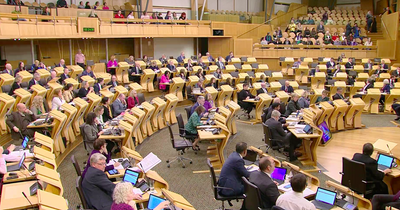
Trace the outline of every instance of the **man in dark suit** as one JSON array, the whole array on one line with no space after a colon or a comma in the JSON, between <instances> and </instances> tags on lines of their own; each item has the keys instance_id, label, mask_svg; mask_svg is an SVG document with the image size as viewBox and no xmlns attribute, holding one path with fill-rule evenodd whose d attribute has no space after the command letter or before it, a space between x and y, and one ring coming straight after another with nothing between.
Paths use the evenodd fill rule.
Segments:
<instances>
[{"instance_id":1,"label":"man in dark suit","mask_svg":"<svg viewBox=\"0 0 400 210\"><path fill-rule=\"evenodd\" d=\"M61 59L59 64L56 64L56 67L60 67L67 68L65 64L65 60L63 59Z\"/></svg>"},{"instance_id":2,"label":"man in dark suit","mask_svg":"<svg viewBox=\"0 0 400 210\"><path fill-rule=\"evenodd\" d=\"M129 73L129 81L132 81L140 84L141 77L140 75L142 74L142 70L140 66L140 63L139 62L135 62L135 66L129 70L132 70Z\"/></svg>"},{"instance_id":3,"label":"man in dark suit","mask_svg":"<svg viewBox=\"0 0 400 210\"><path fill-rule=\"evenodd\" d=\"M111 85L111 87L116 88L114 87L118 86L117 77L114 75L112 75L111 80L107 85Z\"/></svg>"},{"instance_id":4,"label":"man in dark suit","mask_svg":"<svg viewBox=\"0 0 400 210\"><path fill-rule=\"evenodd\" d=\"M170 60L166 67L172 72L175 72L176 71L176 67L173 62L174 61Z\"/></svg>"},{"instance_id":5,"label":"man in dark suit","mask_svg":"<svg viewBox=\"0 0 400 210\"><path fill-rule=\"evenodd\" d=\"M269 156L264 156L266 157L262 157L259 161L259 170L250 173L249 181L256 185L257 186L259 190L261 195L261 199L263 203L263 208L269 209L276 204L276 201L280 194L277 187L277 183L276 182L272 180L271 175L273 172L275 168L275 164L273 159Z\"/></svg>"},{"instance_id":6,"label":"man in dark suit","mask_svg":"<svg viewBox=\"0 0 400 210\"><path fill-rule=\"evenodd\" d=\"M218 58L218 62L217 60L216 64L218 67L218 68L222 70L225 69L225 65L222 60L222 58L220 55Z\"/></svg>"},{"instance_id":7,"label":"man in dark suit","mask_svg":"<svg viewBox=\"0 0 400 210\"><path fill-rule=\"evenodd\" d=\"M100 90L102 90L104 84L104 80L105 79L101 78L96 79L98 80L98 82L94 84L93 88L95 93L98 95L100 95Z\"/></svg>"},{"instance_id":8,"label":"man in dark suit","mask_svg":"<svg viewBox=\"0 0 400 210\"><path fill-rule=\"evenodd\" d=\"M368 89L373 88L372 79L368 78L370 79L367 79L366 84L362 89L363 92L366 92Z\"/></svg>"},{"instance_id":9,"label":"man in dark suit","mask_svg":"<svg viewBox=\"0 0 400 210\"><path fill-rule=\"evenodd\" d=\"M22 138L21 134L24 135L28 135L29 137L33 137L35 131L32 129L28 129L27 127L31 122L35 121L35 117L33 113L28 109L26 108L25 104L21 103L17 103L17 110L16 112L12 112L7 118L6 123L11 130L11 135L13 140L18 140Z\"/></svg>"},{"instance_id":10,"label":"man in dark suit","mask_svg":"<svg viewBox=\"0 0 400 210\"><path fill-rule=\"evenodd\" d=\"M226 62L230 62L232 58L234 58L233 52L231 51L228 56L226 56L225 60ZM267 37L269 34L269 42L270 41L273 39L271 37L268 32Z\"/></svg>"},{"instance_id":11,"label":"man in dark suit","mask_svg":"<svg viewBox=\"0 0 400 210\"><path fill-rule=\"evenodd\" d=\"M184 64L184 68L186 68L188 72L186 76L190 75L189 74L189 72L193 71L193 64L192 59L188 59L187 63Z\"/></svg>"},{"instance_id":12,"label":"man in dark suit","mask_svg":"<svg viewBox=\"0 0 400 210\"><path fill-rule=\"evenodd\" d=\"M377 68L374 73L374 74L378 76L382 73L386 73L386 71L381 69L381 66L377 66Z\"/></svg>"},{"instance_id":13,"label":"man in dark suit","mask_svg":"<svg viewBox=\"0 0 400 210\"><path fill-rule=\"evenodd\" d=\"M333 58L331 58L329 62L326 63L327 70L328 69L334 69L336 64L335 63Z\"/></svg>"},{"instance_id":14,"label":"man in dark suit","mask_svg":"<svg viewBox=\"0 0 400 210\"><path fill-rule=\"evenodd\" d=\"M7 73L11 75L11 76L15 75L13 74L12 65L8 63L5 65L5 71L4 69L2 73Z\"/></svg>"},{"instance_id":15,"label":"man in dark suit","mask_svg":"<svg viewBox=\"0 0 400 210\"><path fill-rule=\"evenodd\" d=\"M270 119L273 111L275 110L280 111L280 108L281 104L279 103L272 103L270 107L266 110L266 120ZM281 121L281 119L284 119L282 118L278 119Z\"/></svg>"},{"instance_id":16,"label":"man in dark suit","mask_svg":"<svg viewBox=\"0 0 400 210\"><path fill-rule=\"evenodd\" d=\"M373 65L370 59L368 59L368 62L364 64L364 69L366 69L364 72L368 73L368 70L371 70L373 66Z\"/></svg>"},{"instance_id":17,"label":"man in dark suit","mask_svg":"<svg viewBox=\"0 0 400 210\"><path fill-rule=\"evenodd\" d=\"M214 62L215 60L210 54L209 52L206 52L206 55L209 62Z\"/></svg>"},{"instance_id":18,"label":"man in dark suit","mask_svg":"<svg viewBox=\"0 0 400 210\"><path fill-rule=\"evenodd\" d=\"M90 66L87 66L86 70L82 72L82 75L80 76L89 76L93 78L93 79L97 79L96 78Z\"/></svg>"},{"instance_id":19,"label":"man in dark suit","mask_svg":"<svg viewBox=\"0 0 400 210\"><path fill-rule=\"evenodd\" d=\"M236 145L236 151L230 154L223 165L218 182L218 186L230 189L219 189L219 194L226 196L231 196L242 195L244 192L244 186L241 177L249 178L249 173L246 169L244 165L245 165L243 158L247 155L247 145L245 142L241 142Z\"/></svg>"},{"instance_id":20,"label":"man in dark suit","mask_svg":"<svg viewBox=\"0 0 400 210\"><path fill-rule=\"evenodd\" d=\"M347 63L345 65L346 73L349 74L350 70L353 69L354 69L354 65L353 60L352 58L349 58Z\"/></svg>"},{"instance_id":21,"label":"man in dark suit","mask_svg":"<svg viewBox=\"0 0 400 210\"><path fill-rule=\"evenodd\" d=\"M168 61L165 55L163 54L161 58L159 59L160 61L163 65L167 64Z\"/></svg>"},{"instance_id":22,"label":"man in dark suit","mask_svg":"<svg viewBox=\"0 0 400 210\"><path fill-rule=\"evenodd\" d=\"M265 82L262 82L261 84L261 88L257 90L257 95L264 93L268 94L266 93L268 93L267 88L267 86Z\"/></svg>"},{"instance_id":23,"label":"man in dark suit","mask_svg":"<svg viewBox=\"0 0 400 210\"><path fill-rule=\"evenodd\" d=\"M383 179L386 174L391 173L391 169L385 169L383 172L378 170L378 164L376 160L370 157L372 154L374 150L373 146L371 143L367 143L363 145L363 152L362 154L358 153L354 154L354 155L352 160L360 162L365 164L366 170L366 177L367 181L372 181L375 183L372 185L367 185L367 189L371 189L372 187L373 193L367 197L374 195L375 194L388 194L388 189L387 185L383 182Z\"/></svg>"},{"instance_id":24,"label":"man in dark suit","mask_svg":"<svg viewBox=\"0 0 400 210\"><path fill-rule=\"evenodd\" d=\"M310 74L309 72L310 76L315 76L316 71L317 72L321 72L320 71L318 64L314 69L311 69Z\"/></svg>"},{"instance_id":25,"label":"man in dark suit","mask_svg":"<svg viewBox=\"0 0 400 210\"><path fill-rule=\"evenodd\" d=\"M68 68L64 68L64 73L62 74L61 75L59 80L60 84L64 84L64 80L70 78L69 73L69 69Z\"/></svg>"},{"instance_id":26,"label":"man in dark suit","mask_svg":"<svg viewBox=\"0 0 400 210\"><path fill-rule=\"evenodd\" d=\"M126 111L127 107L127 102L126 104L125 96L124 94L120 94L116 100L112 103L112 111L113 117L115 117L119 116L122 112Z\"/></svg>"},{"instance_id":27,"label":"man in dark suit","mask_svg":"<svg viewBox=\"0 0 400 210\"><path fill-rule=\"evenodd\" d=\"M396 78L398 78L400 75L400 67L397 67L396 70L395 70L390 74Z\"/></svg>"},{"instance_id":28,"label":"man in dark suit","mask_svg":"<svg viewBox=\"0 0 400 210\"><path fill-rule=\"evenodd\" d=\"M89 208L94 208L100 210L107 210L111 209L111 206L113 201L112 196L115 186L115 184L109 180L107 176L104 172L106 164L106 157L100 153L96 153L90 156L90 165L88 169L82 182L82 189L84 196Z\"/></svg>"},{"instance_id":29,"label":"man in dark suit","mask_svg":"<svg viewBox=\"0 0 400 210\"><path fill-rule=\"evenodd\" d=\"M388 66L389 65L385 64L385 60L382 59L381 62L380 66L382 67L380 68L386 71L388 70Z\"/></svg>"},{"instance_id":30,"label":"man in dark suit","mask_svg":"<svg viewBox=\"0 0 400 210\"><path fill-rule=\"evenodd\" d=\"M287 93L293 93L294 91L293 87L291 86L288 80L286 80L285 83L285 85L281 87L281 90L286 92Z\"/></svg>"},{"instance_id":31,"label":"man in dark suit","mask_svg":"<svg viewBox=\"0 0 400 210\"><path fill-rule=\"evenodd\" d=\"M322 21L321 20L319 26L318 24L316 31L317 29L317 33L325 33L325 31L324 26Z\"/></svg>"},{"instance_id":32,"label":"man in dark suit","mask_svg":"<svg viewBox=\"0 0 400 210\"><path fill-rule=\"evenodd\" d=\"M256 98L255 96L250 93L249 89L249 85L246 83L244 84L243 85L243 90L240 91L238 95L238 103L242 108L246 110L249 118L250 118L250 113L255 106L254 103L242 101L244 100Z\"/></svg>"},{"instance_id":33,"label":"man in dark suit","mask_svg":"<svg viewBox=\"0 0 400 210\"><path fill-rule=\"evenodd\" d=\"M183 52L181 52L180 56L178 56L176 60L177 60L178 63L184 63L185 55L185 53Z\"/></svg>"},{"instance_id":34,"label":"man in dark suit","mask_svg":"<svg viewBox=\"0 0 400 210\"><path fill-rule=\"evenodd\" d=\"M43 86L43 85L40 81L41 78L39 73L35 73L33 76L33 79L29 81L28 85L28 89L32 89L30 88L34 85L38 85L36 84Z\"/></svg>"},{"instance_id":35,"label":"man in dark suit","mask_svg":"<svg viewBox=\"0 0 400 210\"><path fill-rule=\"evenodd\" d=\"M337 90L336 94L332 97L334 101L335 100L341 99L346 101L348 100L343 96L343 89L342 87L338 87Z\"/></svg>"},{"instance_id":36,"label":"man in dark suit","mask_svg":"<svg viewBox=\"0 0 400 210\"><path fill-rule=\"evenodd\" d=\"M89 87L89 83L86 81L82 81L82 86L79 90L77 96L77 97L84 98L90 93L93 92L93 87Z\"/></svg>"},{"instance_id":37,"label":"man in dark suit","mask_svg":"<svg viewBox=\"0 0 400 210\"><path fill-rule=\"evenodd\" d=\"M289 153L288 155L290 159L290 161L293 161L297 159L297 155L298 156L302 155L299 153L295 153L295 148L297 144L301 143L301 140L297 139L291 132L287 133L284 131L282 123L280 122L279 121L281 114L278 110L273 110L271 116L271 118L266 121L265 124L269 127L272 139L280 140L283 144L282 146L284 145L289 146Z\"/></svg>"}]
</instances>

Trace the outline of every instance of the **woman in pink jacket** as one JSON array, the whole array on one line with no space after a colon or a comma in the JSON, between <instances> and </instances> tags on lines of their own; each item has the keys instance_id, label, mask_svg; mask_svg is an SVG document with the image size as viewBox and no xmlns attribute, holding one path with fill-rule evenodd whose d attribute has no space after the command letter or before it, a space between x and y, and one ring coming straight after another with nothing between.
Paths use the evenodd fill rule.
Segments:
<instances>
[{"instance_id":1,"label":"woman in pink jacket","mask_svg":"<svg viewBox=\"0 0 400 210\"><path fill-rule=\"evenodd\" d=\"M161 77L159 86L160 87L158 88L164 92L168 92L169 90L169 85L162 84L165 83L169 83L170 71L165 71L165 72Z\"/></svg>"}]
</instances>

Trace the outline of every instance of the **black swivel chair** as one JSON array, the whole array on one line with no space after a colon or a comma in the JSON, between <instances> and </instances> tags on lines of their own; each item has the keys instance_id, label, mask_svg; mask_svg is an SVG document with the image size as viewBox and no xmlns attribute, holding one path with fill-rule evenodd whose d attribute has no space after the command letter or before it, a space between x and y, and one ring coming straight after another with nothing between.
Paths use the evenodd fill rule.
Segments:
<instances>
[{"instance_id":1,"label":"black swivel chair","mask_svg":"<svg viewBox=\"0 0 400 210\"><path fill-rule=\"evenodd\" d=\"M82 172L78 162L77 161L74 155L71 156L71 161L78 176L82 176Z\"/></svg>"},{"instance_id":2,"label":"black swivel chair","mask_svg":"<svg viewBox=\"0 0 400 210\"><path fill-rule=\"evenodd\" d=\"M187 134L185 128L183 119L181 114L179 114L176 116L179 129L179 136L184 139L187 140L191 141L192 143L197 137L197 135L193 135Z\"/></svg>"},{"instance_id":3,"label":"black swivel chair","mask_svg":"<svg viewBox=\"0 0 400 210\"><path fill-rule=\"evenodd\" d=\"M185 140L184 139L180 140L175 140L174 135L172 131L171 125L167 122L167 125L170 133L170 137L172 145L173 148L178 152L178 156L170 160L169 158L167 161L167 167L170 168L170 163L177 161L181 162L182 163L182 167L185 168L186 166L184 162L184 160L186 160L191 161L188 163L192 164L192 159L188 158L182 156L186 149L191 148L193 146L191 141Z\"/></svg>"},{"instance_id":4,"label":"black swivel chair","mask_svg":"<svg viewBox=\"0 0 400 210\"><path fill-rule=\"evenodd\" d=\"M258 187L247 180L247 178L243 177L242 178L244 184L245 194L246 196L243 204L246 210L262 210L267 208L264 208L260 193Z\"/></svg>"},{"instance_id":5,"label":"black swivel chair","mask_svg":"<svg viewBox=\"0 0 400 210\"><path fill-rule=\"evenodd\" d=\"M88 205L85 199L84 194L82 190L82 177L80 176L78 176L76 180L76 189L78 193L79 197L81 201L81 205L83 206L78 205L77 208L77 209L81 209L82 206L83 208L83 209L87 210L91 210Z\"/></svg>"},{"instance_id":6,"label":"black swivel chair","mask_svg":"<svg viewBox=\"0 0 400 210\"><path fill-rule=\"evenodd\" d=\"M191 86L187 86L186 89L187 99L193 102L196 102L196 98L195 95L192 94L192 88Z\"/></svg>"},{"instance_id":7,"label":"black swivel chair","mask_svg":"<svg viewBox=\"0 0 400 210\"><path fill-rule=\"evenodd\" d=\"M372 181L366 181L366 169L365 164L360 162L351 160L343 156L342 161L342 172L339 173L342 175L341 184L344 186L349 187L349 188L357 193L365 195L363 196L368 199L373 197L372 196L373 190L369 190L374 188L373 184L374 185Z\"/></svg>"},{"instance_id":8,"label":"black swivel chair","mask_svg":"<svg viewBox=\"0 0 400 210\"><path fill-rule=\"evenodd\" d=\"M263 122L262 124L263 128L264 138L261 140L265 142L266 152L267 154L270 148L274 151L275 150L277 150L278 152L282 152L284 148L284 144L282 140L276 139L272 139L272 137L271 132L268 126ZM258 147L261 148L261 147L262 146ZM274 156L276 156L275 154ZM278 156L277 158L279 158Z\"/></svg>"},{"instance_id":9,"label":"black swivel chair","mask_svg":"<svg viewBox=\"0 0 400 210\"><path fill-rule=\"evenodd\" d=\"M183 109L185 109L187 116L187 120L189 120L189 119L191 115L190 116L191 107L193 106L187 106Z\"/></svg>"},{"instance_id":10,"label":"black swivel chair","mask_svg":"<svg viewBox=\"0 0 400 210\"><path fill-rule=\"evenodd\" d=\"M210 171L211 185L214 195L214 199L222 202L222 210L225 210L224 203L224 201L227 201L230 206L233 206L231 202L231 200L234 200L245 199L245 195L233 196L223 196L218 193L218 189L229 189L231 188L222 187L218 186L218 184L214 169L210 161L211 160L207 158L207 164L209 168Z\"/></svg>"}]
</instances>

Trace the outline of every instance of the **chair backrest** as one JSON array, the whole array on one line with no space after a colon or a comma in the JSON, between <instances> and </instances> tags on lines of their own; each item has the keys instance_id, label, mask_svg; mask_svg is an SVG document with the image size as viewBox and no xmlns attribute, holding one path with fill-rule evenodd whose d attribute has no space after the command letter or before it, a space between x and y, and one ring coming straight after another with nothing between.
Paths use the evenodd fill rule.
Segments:
<instances>
[{"instance_id":1,"label":"chair backrest","mask_svg":"<svg viewBox=\"0 0 400 210\"><path fill-rule=\"evenodd\" d=\"M265 123L267 115L265 112L261 115L262 122Z\"/></svg>"},{"instance_id":2,"label":"chair backrest","mask_svg":"<svg viewBox=\"0 0 400 210\"><path fill-rule=\"evenodd\" d=\"M343 156L342 161L342 177L341 184L344 186L348 187L352 190L356 192L361 194L365 194L366 190L366 168L364 163L359 162L351 160Z\"/></svg>"},{"instance_id":3,"label":"chair backrest","mask_svg":"<svg viewBox=\"0 0 400 210\"><path fill-rule=\"evenodd\" d=\"M214 196L215 200L218 196L217 181L214 169L211 163L209 158L207 158L207 164L209 168L210 172L211 184L212 189L213 189Z\"/></svg>"},{"instance_id":4,"label":"chair backrest","mask_svg":"<svg viewBox=\"0 0 400 210\"><path fill-rule=\"evenodd\" d=\"M187 120L189 120L190 116L191 106L188 106L184 108L186 112L187 116Z\"/></svg>"},{"instance_id":5,"label":"chair backrest","mask_svg":"<svg viewBox=\"0 0 400 210\"><path fill-rule=\"evenodd\" d=\"M78 176L82 176L82 174L79 164L76 159L74 155L71 156L71 161L73 165Z\"/></svg>"},{"instance_id":6,"label":"chair backrest","mask_svg":"<svg viewBox=\"0 0 400 210\"><path fill-rule=\"evenodd\" d=\"M93 60L87 60L86 62L87 66L93 66L95 64Z\"/></svg>"},{"instance_id":7,"label":"chair backrest","mask_svg":"<svg viewBox=\"0 0 400 210\"><path fill-rule=\"evenodd\" d=\"M143 93L139 93L137 94L138 96L139 102L140 104L144 102L145 102L145 97Z\"/></svg>"},{"instance_id":8,"label":"chair backrest","mask_svg":"<svg viewBox=\"0 0 400 210\"><path fill-rule=\"evenodd\" d=\"M258 210L263 208L263 204L260 193L258 187L247 180L247 178L243 177L242 178L244 184L245 192L244 194L246 195L244 202L245 209L250 210Z\"/></svg>"},{"instance_id":9,"label":"chair backrest","mask_svg":"<svg viewBox=\"0 0 400 210\"><path fill-rule=\"evenodd\" d=\"M270 145L268 146L272 146L271 143L271 136L270 131L268 125L267 126L264 122L262 123L264 135L264 140L265 144Z\"/></svg>"},{"instance_id":10,"label":"chair backrest","mask_svg":"<svg viewBox=\"0 0 400 210\"><path fill-rule=\"evenodd\" d=\"M258 69L259 64L257 63L253 63L251 64L252 68L257 69Z\"/></svg>"},{"instance_id":11,"label":"chair backrest","mask_svg":"<svg viewBox=\"0 0 400 210\"><path fill-rule=\"evenodd\" d=\"M179 114L176 116L179 129L179 133L181 137L182 136L185 135L185 131L183 119L181 114Z\"/></svg>"},{"instance_id":12,"label":"chair backrest","mask_svg":"<svg viewBox=\"0 0 400 210\"><path fill-rule=\"evenodd\" d=\"M174 135L172 131L171 124L170 126L169 122L167 122L167 126L169 130L171 142L172 143L172 147L175 148L174 139Z\"/></svg>"},{"instance_id":13,"label":"chair backrest","mask_svg":"<svg viewBox=\"0 0 400 210\"><path fill-rule=\"evenodd\" d=\"M76 189L77 191L82 204L82 207L85 209L89 209L88 205L87 204L86 200L84 196L84 194L82 190L82 177L80 176L78 176L76 180Z\"/></svg>"}]
</instances>

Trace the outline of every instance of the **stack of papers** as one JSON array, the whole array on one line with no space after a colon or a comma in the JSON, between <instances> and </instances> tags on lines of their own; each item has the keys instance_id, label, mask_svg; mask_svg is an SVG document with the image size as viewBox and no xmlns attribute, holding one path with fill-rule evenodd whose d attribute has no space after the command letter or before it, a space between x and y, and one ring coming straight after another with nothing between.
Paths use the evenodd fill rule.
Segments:
<instances>
[{"instance_id":1,"label":"stack of papers","mask_svg":"<svg viewBox=\"0 0 400 210\"><path fill-rule=\"evenodd\" d=\"M146 173L162 161L156 156L156 155L151 152L140 162L136 165L145 173Z\"/></svg>"}]
</instances>

